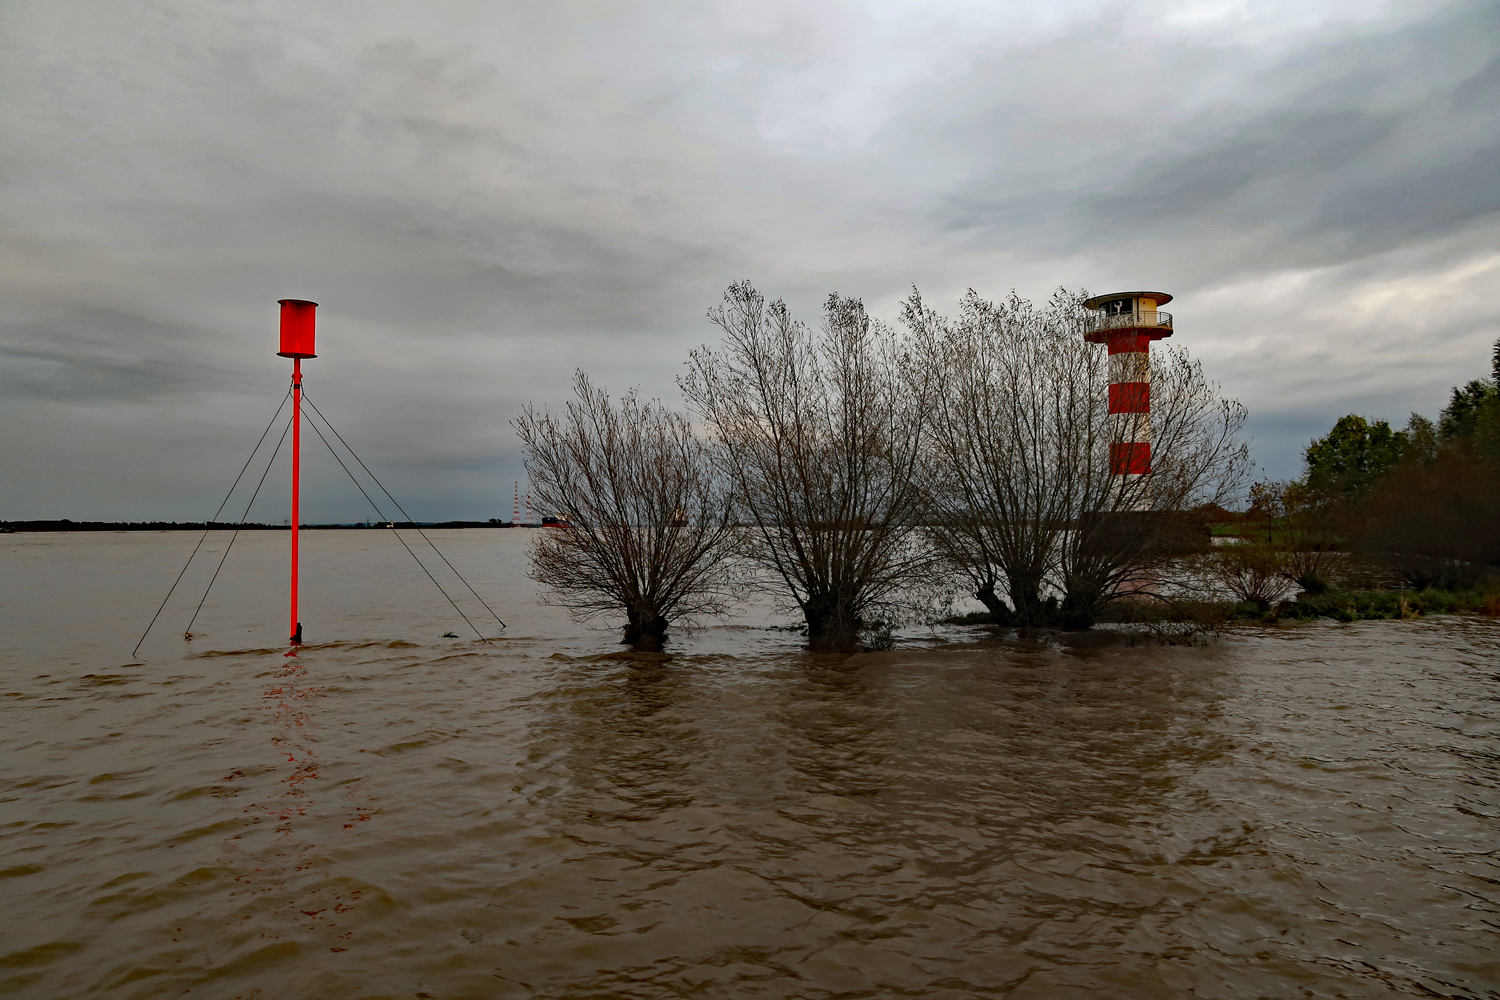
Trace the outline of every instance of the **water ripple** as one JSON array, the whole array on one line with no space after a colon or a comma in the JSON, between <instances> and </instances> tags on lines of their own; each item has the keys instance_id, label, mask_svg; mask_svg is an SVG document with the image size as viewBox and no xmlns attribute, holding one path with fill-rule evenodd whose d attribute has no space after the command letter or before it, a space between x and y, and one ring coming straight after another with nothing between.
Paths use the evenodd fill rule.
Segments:
<instances>
[{"instance_id":1,"label":"water ripple","mask_svg":"<svg viewBox=\"0 0 1500 1000\"><path fill-rule=\"evenodd\" d=\"M569 998L1099 997L1500 996L1500 751L1500 625L1476 618L1250 628L1213 647L1153 649L988 636L982 629L910 633L903 649L848 658L808 656L786 634L723 626L685 636L668 657L616 656L607 635L563 631L540 611L503 644L403 640L372 628L358 640L309 646L297 658L232 640L107 670L75 650L7 655L0 715L0 879L9 905L0 920L0 991L15 997L512 997Z\"/></svg>"}]
</instances>

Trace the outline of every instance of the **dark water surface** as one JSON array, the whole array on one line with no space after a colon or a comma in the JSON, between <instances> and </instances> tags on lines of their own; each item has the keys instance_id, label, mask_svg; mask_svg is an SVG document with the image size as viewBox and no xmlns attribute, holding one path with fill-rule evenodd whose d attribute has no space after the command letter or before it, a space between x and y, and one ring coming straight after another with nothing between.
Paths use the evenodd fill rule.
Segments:
<instances>
[{"instance_id":1,"label":"dark water surface","mask_svg":"<svg viewBox=\"0 0 1500 1000\"><path fill-rule=\"evenodd\" d=\"M16 997L645 997L1500 997L1500 623L1463 618L1246 629L1210 648L1143 648L1022 643L973 628L910 632L899 650L844 659L803 654L793 636L740 624L685 636L670 663L610 659L613 642L535 604L523 571L524 531L441 532L450 554L511 623L500 642L439 638L462 625L385 532L308 534L307 649L284 657L282 533L242 537L190 643L176 639L197 596L179 605L133 667L128 650L194 538L174 533L0 536L6 622L0 660L0 993Z\"/></svg>"}]
</instances>

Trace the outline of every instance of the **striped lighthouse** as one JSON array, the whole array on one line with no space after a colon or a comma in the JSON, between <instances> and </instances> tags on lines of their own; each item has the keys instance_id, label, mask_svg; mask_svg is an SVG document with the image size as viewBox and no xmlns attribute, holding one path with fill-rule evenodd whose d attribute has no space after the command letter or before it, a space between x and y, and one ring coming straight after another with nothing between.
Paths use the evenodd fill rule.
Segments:
<instances>
[{"instance_id":1,"label":"striped lighthouse","mask_svg":"<svg viewBox=\"0 0 1500 1000\"><path fill-rule=\"evenodd\" d=\"M1107 345L1109 366L1108 409L1110 429L1109 471L1123 486L1152 471L1151 386L1150 343L1173 335L1172 315L1158 308L1173 299L1168 293L1151 291L1116 292L1090 298L1083 304L1097 314L1084 339Z\"/></svg>"}]
</instances>

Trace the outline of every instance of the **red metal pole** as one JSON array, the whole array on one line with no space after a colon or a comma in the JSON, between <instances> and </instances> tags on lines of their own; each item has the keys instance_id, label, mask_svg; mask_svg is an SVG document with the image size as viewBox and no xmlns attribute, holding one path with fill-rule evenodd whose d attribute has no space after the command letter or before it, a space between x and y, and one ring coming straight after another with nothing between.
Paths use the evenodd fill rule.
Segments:
<instances>
[{"instance_id":1,"label":"red metal pole","mask_svg":"<svg viewBox=\"0 0 1500 1000\"><path fill-rule=\"evenodd\" d=\"M293 384L294 411L293 422L290 541L290 608L289 641L294 645L302 644L302 627L298 619L299 541L300 521L300 439L302 384L301 359L315 357L315 311L318 303L297 299L281 299L280 349L277 355L294 359Z\"/></svg>"},{"instance_id":2,"label":"red metal pole","mask_svg":"<svg viewBox=\"0 0 1500 1000\"><path fill-rule=\"evenodd\" d=\"M290 591L290 642L296 645L302 643L302 628L298 618L300 467L300 433L302 386L301 357L294 358L293 387L294 410L293 421L292 468L291 491Z\"/></svg>"}]
</instances>

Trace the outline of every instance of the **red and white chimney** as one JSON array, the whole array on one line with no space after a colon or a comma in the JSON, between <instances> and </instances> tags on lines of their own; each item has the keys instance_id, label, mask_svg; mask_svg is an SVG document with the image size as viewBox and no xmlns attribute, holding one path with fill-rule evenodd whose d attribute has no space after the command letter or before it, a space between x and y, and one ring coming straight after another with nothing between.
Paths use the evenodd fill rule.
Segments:
<instances>
[{"instance_id":1,"label":"red and white chimney","mask_svg":"<svg viewBox=\"0 0 1500 1000\"><path fill-rule=\"evenodd\" d=\"M1086 340L1107 345L1109 365L1108 408L1111 438L1109 460L1111 475L1123 477L1123 482L1129 482L1152 472L1151 392L1150 344L1173 334L1172 316L1158 308L1173 299L1168 293L1149 291L1113 292L1091 298L1083 304L1097 313L1093 327L1085 336Z\"/></svg>"}]
</instances>

